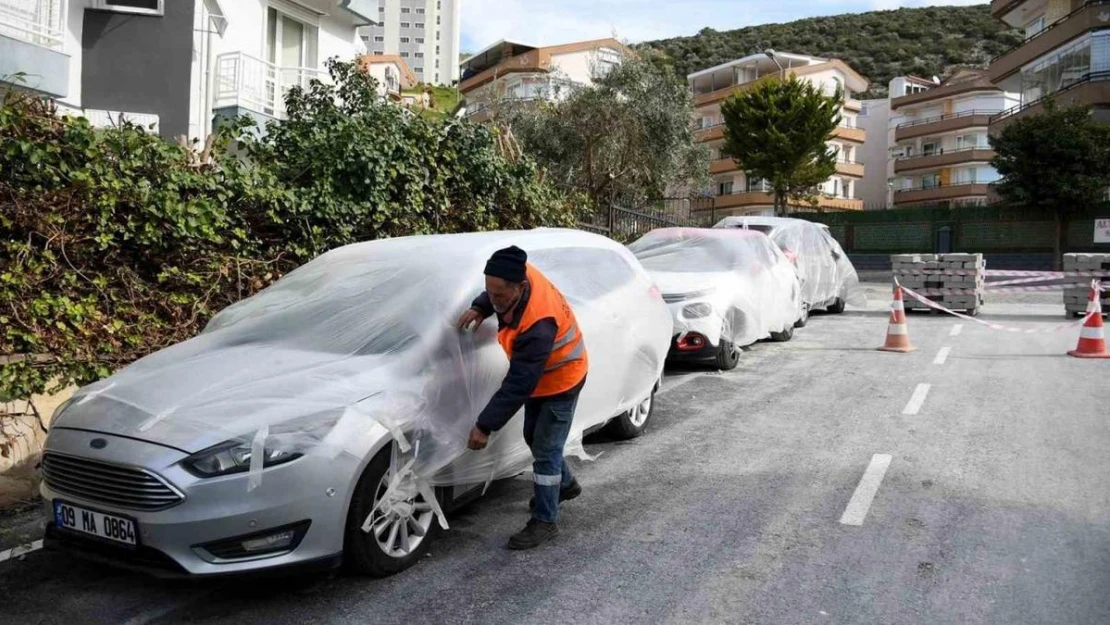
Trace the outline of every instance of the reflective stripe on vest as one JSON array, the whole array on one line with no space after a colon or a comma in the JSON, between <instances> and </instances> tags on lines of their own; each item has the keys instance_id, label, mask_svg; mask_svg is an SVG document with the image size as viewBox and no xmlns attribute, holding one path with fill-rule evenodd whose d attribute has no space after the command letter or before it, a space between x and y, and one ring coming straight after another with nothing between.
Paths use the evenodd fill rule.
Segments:
<instances>
[{"instance_id":1,"label":"reflective stripe on vest","mask_svg":"<svg viewBox=\"0 0 1110 625\"><path fill-rule=\"evenodd\" d=\"M531 397L541 397L555 395L569 390L579 384L585 376L588 369L588 356L583 337L571 308L562 295L536 268L529 264L526 269L530 287L529 299L524 310L519 312L520 318L516 328L506 326L498 331L498 341L511 361L514 342L519 334L528 331L538 320L553 319L556 324L556 335L550 356L544 366L544 372Z\"/></svg>"}]
</instances>

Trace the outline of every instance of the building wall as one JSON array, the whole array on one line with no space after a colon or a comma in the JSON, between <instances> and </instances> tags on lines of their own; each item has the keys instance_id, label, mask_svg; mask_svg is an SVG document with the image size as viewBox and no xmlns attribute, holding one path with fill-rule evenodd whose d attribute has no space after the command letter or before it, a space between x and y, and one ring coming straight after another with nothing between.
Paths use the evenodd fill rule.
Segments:
<instances>
[{"instance_id":1,"label":"building wall","mask_svg":"<svg viewBox=\"0 0 1110 625\"><path fill-rule=\"evenodd\" d=\"M368 53L395 54L402 56L417 75L418 81L437 84L449 84L460 77L458 63L460 40L460 0L381 0L379 13L381 25L362 28L360 32ZM401 22L409 23L409 28L401 28ZM415 28L417 23L425 24L422 29ZM407 37L410 41L402 43L400 37ZM401 13L402 9L408 9L409 13Z\"/></svg>"},{"instance_id":2,"label":"building wall","mask_svg":"<svg viewBox=\"0 0 1110 625\"><path fill-rule=\"evenodd\" d=\"M193 2L165 2L165 13L162 17L89 10L84 11L82 39L81 105L86 108L159 115L160 134L167 137L189 133L190 81L193 46Z\"/></svg>"},{"instance_id":3,"label":"building wall","mask_svg":"<svg viewBox=\"0 0 1110 625\"><path fill-rule=\"evenodd\" d=\"M865 165L865 174L860 183L860 196L866 208L887 206L889 198L888 177L888 161L889 157L888 140L890 116L890 99L875 99L863 101L863 107L858 117L859 125L866 133L866 141L860 149L858 159Z\"/></svg>"}]
</instances>

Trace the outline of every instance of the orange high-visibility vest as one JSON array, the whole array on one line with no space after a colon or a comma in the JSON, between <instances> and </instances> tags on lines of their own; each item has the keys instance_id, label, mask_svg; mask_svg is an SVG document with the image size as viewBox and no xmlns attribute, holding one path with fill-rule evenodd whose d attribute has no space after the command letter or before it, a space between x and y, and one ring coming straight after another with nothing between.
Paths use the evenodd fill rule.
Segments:
<instances>
[{"instance_id":1,"label":"orange high-visibility vest","mask_svg":"<svg viewBox=\"0 0 1110 625\"><path fill-rule=\"evenodd\" d=\"M544 397L560 394L573 388L582 381L588 371L588 359L584 342L573 312L563 296L541 272L529 263L526 268L526 276L530 286L529 299L524 311L514 311L520 316L516 327L506 326L498 331L498 341L511 361L513 345L517 336L526 331L536 322L545 318L553 318L557 327L554 345L539 382L531 397Z\"/></svg>"}]
</instances>

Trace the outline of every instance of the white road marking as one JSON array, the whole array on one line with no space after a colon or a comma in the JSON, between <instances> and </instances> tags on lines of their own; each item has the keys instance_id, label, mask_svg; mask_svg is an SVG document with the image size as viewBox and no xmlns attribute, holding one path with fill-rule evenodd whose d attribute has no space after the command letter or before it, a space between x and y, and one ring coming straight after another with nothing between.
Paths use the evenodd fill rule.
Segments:
<instances>
[{"instance_id":1,"label":"white road marking","mask_svg":"<svg viewBox=\"0 0 1110 625\"><path fill-rule=\"evenodd\" d=\"M892 456L887 454L874 454L872 459L839 521L841 524L859 526L863 524L887 470L892 460Z\"/></svg>"},{"instance_id":2,"label":"white road marking","mask_svg":"<svg viewBox=\"0 0 1110 625\"><path fill-rule=\"evenodd\" d=\"M946 361L948 357L952 347L946 346L940 349L937 354L932 364L943 365Z\"/></svg>"},{"instance_id":3,"label":"white road marking","mask_svg":"<svg viewBox=\"0 0 1110 625\"><path fill-rule=\"evenodd\" d=\"M963 324L955 324L952 328L950 334L951 337L959 336L961 333L963 328Z\"/></svg>"},{"instance_id":4,"label":"white road marking","mask_svg":"<svg viewBox=\"0 0 1110 625\"><path fill-rule=\"evenodd\" d=\"M921 383L916 388L909 401L902 412L903 415L916 415L921 408L932 385L925 383Z\"/></svg>"},{"instance_id":5,"label":"white road marking","mask_svg":"<svg viewBox=\"0 0 1110 625\"><path fill-rule=\"evenodd\" d=\"M18 546L7 550L0 551L0 563L4 562L10 559L17 558L22 555L42 549L43 545L43 541L40 539L27 544Z\"/></svg>"}]
</instances>

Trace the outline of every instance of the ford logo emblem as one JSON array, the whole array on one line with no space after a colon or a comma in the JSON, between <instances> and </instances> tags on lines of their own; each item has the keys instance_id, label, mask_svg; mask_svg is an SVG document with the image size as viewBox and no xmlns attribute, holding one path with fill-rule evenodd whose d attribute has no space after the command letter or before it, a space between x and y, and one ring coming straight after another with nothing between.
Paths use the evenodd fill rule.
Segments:
<instances>
[{"instance_id":1,"label":"ford logo emblem","mask_svg":"<svg viewBox=\"0 0 1110 625\"><path fill-rule=\"evenodd\" d=\"M90 441L90 447L94 449L102 449L106 447L107 443L106 439L100 438L95 438Z\"/></svg>"}]
</instances>

